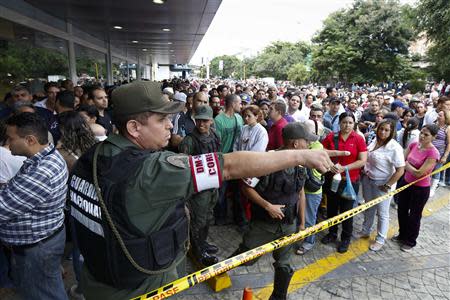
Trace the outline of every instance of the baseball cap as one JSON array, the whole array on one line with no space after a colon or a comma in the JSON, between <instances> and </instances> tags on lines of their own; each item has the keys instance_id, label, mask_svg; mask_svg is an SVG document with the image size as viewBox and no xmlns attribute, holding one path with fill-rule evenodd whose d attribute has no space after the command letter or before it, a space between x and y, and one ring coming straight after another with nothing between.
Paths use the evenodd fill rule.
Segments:
<instances>
[{"instance_id":1,"label":"baseball cap","mask_svg":"<svg viewBox=\"0 0 450 300\"><path fill-rule=\"evenodd\" d=\"M164 88L162 92L163 94L172 95L174 94L174 91L172 87L168 87Z\"/></svg>"},{"instance_id":2,"label":"baseball cap","mask_svg":"<svg viewBox=\"0 0 450 300\"><path fill-rule=\"evenodd\" d=\"M161 86L158 82L141 81L137 81L132 83L120 86L114 90L112 94L113 110L113 114L116 116L121 116L135 114L145 112L153 112L167 114L177 113L183 110L185 106L184 102L176 101L170 101L164 98L161 90Z\"/></svg>"},{"instance_id":3,"label":"baseball cap","mask_svg":"<svg viewBox=\"0 0 450 300\"><path fill-rule=\"evenodd\" d=\"M394 101L391 105L391 111L393 111L397 108L399 107L401 108L405 108L405 107L403 103L403 102L396 100L398 101Z\"/></svg>"},{"instance_id":4,"label":"baseball cap","mask_svg":"<svg viewBox=\"0 0 450 300\"><path fill-rule=\"evenodd\" d=\"M195 111L194 119L197 120L197 119L202 120L212 120L213 118L213 112L212 108L208 105L201 105L196 108Z\"/></svg>"},{"instance_id":5,"label":"baseball cap","mask_svg":"<svg viewBox=\"0 0 450 300\"><path fill-rule=\"evenodd\" d=\"M283 139L288 139L293 140L300 139L304 139L308 141L317 141L319 137L316 135L311 133L309 129L306 124L298 122L294 122L286 125L282 130L282 135Z\"/></svg>"},{"instance_id":6,"label":"baseball cap","mask_svg":"<svg viewBox=\"0 0 450 300\"><path fill-rule=\"evenodd\" d=\"M187 97L185 93L180 92L176 92L174 96L173 95L173 100L179 101L185 103L186 103L186 101Z\"/></svg>"},{"instance_id":7,"label":"baseball cap","mask_svg":"<svg viewBox=\"0 0 450 300\"><path fill-rule=\"evenodd\" d=\"M263 99L258 102L258 106L266 105L269 106L271 105L271 102L267 99Z\"/></svg>"},{"instance_id":8,"label":"baseball cap","mask_svg":"<svg viewBox=\"0 0 450 300\"><path fill-rule=\"evenodd\" d=\"M240 94L240 96L243 102L247 103L247 104L251 102L251 98L248 94L244 93Z\"/></svg>"}]
</instances>

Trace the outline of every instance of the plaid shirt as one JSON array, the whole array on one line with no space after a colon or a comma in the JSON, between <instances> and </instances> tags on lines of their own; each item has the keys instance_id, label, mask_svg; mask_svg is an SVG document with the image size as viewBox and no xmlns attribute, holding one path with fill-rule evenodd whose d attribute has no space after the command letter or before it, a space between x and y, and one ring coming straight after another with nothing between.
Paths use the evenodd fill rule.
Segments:
<instances>
[{"instance_id":1,"label":"plaid shirt","mask_svg":"<svg viewBox=\"0 0 450 300\"><path fill-rule=\"evenodd\" d=\"M49 146L25 161L18 173L7 184L0 188L0 240L4 243L10 245L27 245L36 243L50 235L63 225L64 219L64 213L63 211L66 199L67 190L68 172L66 164L60 153L50 144Z\"/></svg>"}]
</instances>

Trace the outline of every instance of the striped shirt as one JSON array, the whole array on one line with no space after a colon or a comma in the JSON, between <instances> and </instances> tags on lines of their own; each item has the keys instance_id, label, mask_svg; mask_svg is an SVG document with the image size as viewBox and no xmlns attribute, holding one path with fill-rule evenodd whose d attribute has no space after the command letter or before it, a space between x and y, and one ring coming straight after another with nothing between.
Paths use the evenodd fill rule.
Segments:
<instances>
[{"instance_id":1,"label":"striped shirt","mask_svg":"<svg viewBox=\"0 0 450 300\"><path fill-rule=\"evenodd\" d=\"M67 189L68 173L66 164L63 158L51 143L49 146L26 160L17 174L7 184L0 188L0 240L4 243L10 245L27 245L39 242L49 236L62 226L64 221L64 213L63 211L66 199Z\"/></svg>"}]
</instances>

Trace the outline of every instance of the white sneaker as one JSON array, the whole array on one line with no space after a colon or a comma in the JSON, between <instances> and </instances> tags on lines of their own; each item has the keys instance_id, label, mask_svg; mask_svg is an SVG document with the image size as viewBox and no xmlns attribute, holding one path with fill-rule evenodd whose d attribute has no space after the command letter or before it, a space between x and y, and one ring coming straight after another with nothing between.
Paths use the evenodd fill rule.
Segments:
<instances>
[{"instance_id":1,"label":"white sneaker","mask_svg":"<svg viewBox=\"0 0 450 300\"><path fill-rule=\"evenodd\" d=\"M384 245L380 243L376 241L372 243L369 247L370 250L376 252L380 250L383 246Z\"/></svg>"},{"instance_id":2,"label":"white sneaker","mask_svg":"<svg viewBox=\"0 0 450 300\"><path fill-rule=\"evenodd\" d=\"M434 196L436 191L438 187L439 180L433 179L432 182L430 189L430 194L429 198L435 197Z\"/></svg>"}]
</instances>

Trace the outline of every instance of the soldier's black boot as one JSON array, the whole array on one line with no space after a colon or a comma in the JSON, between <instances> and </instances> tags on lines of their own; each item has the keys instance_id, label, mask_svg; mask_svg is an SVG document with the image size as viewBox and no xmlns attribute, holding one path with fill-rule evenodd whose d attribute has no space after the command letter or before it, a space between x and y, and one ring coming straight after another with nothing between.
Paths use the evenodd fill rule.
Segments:
<instances>
[{"instance_id":1,"label":"soldier's black boot","mask_svg":"<svg viewBox=\"0 0 450 300\"><path fill-rule=\"evenodd\" d=\"M274 284L274 288L272 294L269 299L270 300L286 300L287 298L288 289L291 279L293 275L293 270L288 270L285 268L275 268Z\"/></svg>"},{"instance_id":2,"label":"soldier's black boot","mask_svg":"<svg viewBox=\"0 0 450 300\"><path fill-rule=\"evenodd\" d=\"M203 248L207 253L212 254L216 254L219 250L220 249L216 246L207 242L207 238L209 230L209 226L205 226L201 231L203 242Z\"/></svg>"},{"instance_id":3,"label":"soldier's black boot","mask_svg":"<svg viewBox=\"0 0 450 300\"><path fill-rule=\"evenodd\" d=\"M209 266L214 264L218 262L218 258L209 254L208 253L203 247L203 241L192 241L192 251L196 260L205 266Z\"/></svg>"},{"instance_id":4,"label":"soldier's black boot","mask_svg":"<svg viewBox=\"0 0 450 300\"><path fill-rule=\"evenodd\" d=\"M206 266L209 266L215 264L219 262L218 258L215 256L210 255L208 252L204 251L201 254L200 259L199 259L202 264Z\"/></svg>"}]
</instances>

